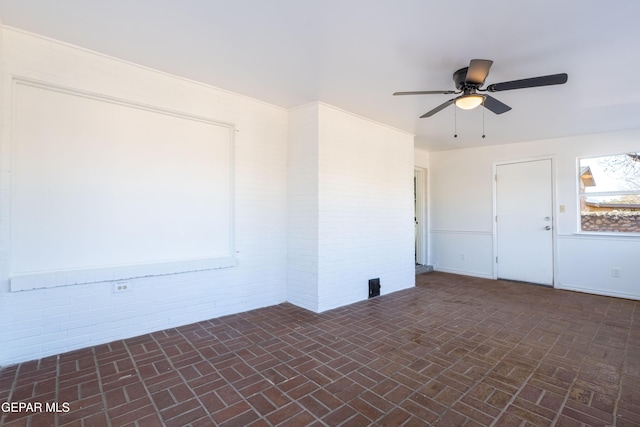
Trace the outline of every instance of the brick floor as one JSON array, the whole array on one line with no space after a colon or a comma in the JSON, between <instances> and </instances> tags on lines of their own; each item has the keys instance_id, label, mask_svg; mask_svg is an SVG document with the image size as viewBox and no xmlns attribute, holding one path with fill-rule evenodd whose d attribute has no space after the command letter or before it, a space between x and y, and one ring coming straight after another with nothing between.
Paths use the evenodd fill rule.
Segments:
<instances>
[{"instance_id":1,"label":"brick floor","mask_svg":"<svg viewBox=\"0 0 640 427\"><path fill-rule=\"evenodd\" d=\"M417 276L417 287L319 314L315 314L286 303L2 368L0 372L0 402L59 403L59 412L1 412L0 425L7 426L341 426L379 425L394 426L640 426L640 302L582 294L517 283L479 279L435 272Z\"/></svg>"}]
</instances>

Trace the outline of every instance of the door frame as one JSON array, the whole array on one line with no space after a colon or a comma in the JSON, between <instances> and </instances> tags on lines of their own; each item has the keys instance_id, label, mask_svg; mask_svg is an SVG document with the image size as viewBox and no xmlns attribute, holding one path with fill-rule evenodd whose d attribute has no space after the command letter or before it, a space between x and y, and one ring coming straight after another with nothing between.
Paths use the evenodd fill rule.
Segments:
<instances>
[{"instance_id":1,"label":"door frame","mask_svg":"<svg viewBox=\"0 0 640 427\"><path fill-rule=\"evenodd\" d=\"M415 254L416 262L421 265L428 265L428 246L427 223L427 170L416 166L414 170L415 212L415 219L418 223L416 227Z\"/></svg>"},{"instance_id":2,"label":"door frame","mask_svg":"<svg viewBox=\"0 0 640 427\"><path fill-rule=\"evenodd\" d=\"M556 162L555 155L545 155L547 156L531 157L508 160L493 163L492 172L493 208L492 217L493 261L493 278L498 280L498 264L497 259L498 253L497 230L497 181L496 179L498 166L512 164L521 163L544 160L551 160L551 192L552 214L552 264L552 287L556 288L556 283L558 275L557 254L557 228L558 216L556 195L557 193L556 170Z\"/></svg>"}]
</instances>

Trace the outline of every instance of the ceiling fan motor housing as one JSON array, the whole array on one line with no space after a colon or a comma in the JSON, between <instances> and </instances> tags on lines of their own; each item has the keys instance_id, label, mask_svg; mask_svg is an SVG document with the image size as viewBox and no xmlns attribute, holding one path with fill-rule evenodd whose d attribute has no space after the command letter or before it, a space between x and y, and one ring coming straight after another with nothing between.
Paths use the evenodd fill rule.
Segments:
<instances>
[{"instance_id":1,"label":"ceiling fan motor housing","mask_svg":"<svg viewBox=\"0 0 640 427\"><path fill-rule=\"evenodd\" d=\"M481 85L466 82L466 78L468 69L468 67L465 67L458 70L453 73L453 78L456 88L461 91L465 92L471 89L476 89Z\"/></svg>"}]
</instances>

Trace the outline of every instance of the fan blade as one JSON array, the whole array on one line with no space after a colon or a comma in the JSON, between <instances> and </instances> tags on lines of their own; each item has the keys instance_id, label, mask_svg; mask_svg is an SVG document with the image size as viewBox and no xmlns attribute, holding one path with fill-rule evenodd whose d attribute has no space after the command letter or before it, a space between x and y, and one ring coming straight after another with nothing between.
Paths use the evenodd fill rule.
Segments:
<instances>
[{"instance_id":1,"label":"fan blade","mask_svg":"<svg viewBox=\"0 0 640 427\"><path fill-rule=\"evenodd\" d=\"M518 89L552 85L557 85L566 83L568 79L568 75L564 73L557 74L537 77L506 82L492 84L487 87L486 90L493 92Z\"/></svg>"},{"instance_id":2,"label":"fan blade","mask_svg":"<svg viewBox=\"0 0 640 427\"><path fill-rule=\"evenodd\" d=\"M414 95L435 94L453 94L457 92L449 90L447 91L417 91L401 92L397 92L393 93L394 96L403 95Z\"/></svg>"},{"instance_id":3,"label":"fan blade","mask_svg":"<svg viewBox=\"0 0 640 427\"><path fill-rule=\"evenodd\" d=\"M455 99L451 99L419 117L422 118L431 117L431 116L447 107L453 103Z\"/></svg>"},{"instance_id":4,"label":"fan blade","mask_svg":"<svg viewBox=\"0 0 640 427\"><path fill-rule=\"evenodd\" d=\"M465 83L476 84L480 86L483 84L486 78L493 63L494 62L490 60L476 59L472 59L468 68L466 76Z\"/></svg>"},{"instance_id":5,"label":"fan blade","mask_svg":"<svg viewBox=\"0 0 640 427\"><path fill-rule=\"evenodd\" d=\"M496 114L502 114L512 109L511 107L492 97L488 95L483 95L485 99L484 100L483 106L491 111Z\"/></svg>"}]
</instances>

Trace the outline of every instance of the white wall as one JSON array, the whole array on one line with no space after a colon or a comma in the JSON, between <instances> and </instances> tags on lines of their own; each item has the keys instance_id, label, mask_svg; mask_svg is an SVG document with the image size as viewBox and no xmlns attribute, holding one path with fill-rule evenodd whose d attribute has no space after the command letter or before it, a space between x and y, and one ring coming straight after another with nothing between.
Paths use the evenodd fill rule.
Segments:
<instances>
[{"instance_id":1,"label":"white wall","mask_svg":"<svg viewBox=\"0 0 640 427\"><path fill-rule=\"evenodd\" d=\"M319 312L368 298L368 279L381 278L381 295L415 285L415 273L413 261L412 181L413 173L413 136L321 103L314 103L291 110L290 119L289 164L289 232L288 297L289 301Z\"/></svg>"},{"instance_id":2,"label":"white wall","mask_svg":"<svg viewBox=\"0 0 640 427\"><path fill-rule=\"evenodd\" d=\"M233 266L235 262L233 244L233 150L236 131L233 125L191 115L179 115L173 112L44 83L25 80L14 76L11 128L11 291L167 274Z\"/></svg>"},{"instance_id":3,"label":"white wall","mask_svg":"<svg viewBox=\"0 0 640 427\"><path fill-rule=\"evenodd\" d=\"M315 312L319 311L318 298L318 237L319 215L318 178L319 159L318 104L309 104L290 111L289 125L288 172L288 214L287 301Z\"/></svg>"},{"instance_id":4,"label":"white wall","mask_svg":"<svg viewBox=\"0 0 640 427\"><path fill-rule=\"evenodd\" d=\"M414 158L415 166L418 167L426 169L429 167L430 159L430 152L420 149L415 149L414 154Z\"/></svg>"},{"instance_id":5,"label":"white wall","mask_svg":"<svg viewBox=\"0 0 640 427\"><path fill-rule=\"evenodd\" d=\"M556 271L554 280L557 288L572 289L592 293L640 299L640 237L627 235L598 235L578 233L579 227L577 188L577 158L634 151L640 150L640 129L630 130L505 145L435 152L430 153L430 181L431 261L438 270L489 278L494 278L493 229L493 166L499 162L544 157L552 157L555 176L555 225L554 236ZM620 278L611 277L611 267L620 269ZM565 213L559 212L559 205L565 205ZM465 260L460 260L459 253L466 254Z\"/></svg>"},{"instance_id":6,"label":"white wall","mask_svg":"<svg viewBox=\"0 0 640 427\"><path fill-rule=\"evenodd\" d=\"M368 298L368 279L380 278L381 294L386 294L415 285L413 210L413 135L380 124L320 103L319 108L319 280L318 309L322 311Z\"/></svg>"},{"instance_id":7,"label":"white wall","mask_svg":"<svg viewBox=\"0 0 640 427\"><path fill-rule=\"evenodd\" d=\"M283 302L286 298L287 214L286 196L288 111L252 99L141 67L98 54L12 29L2 28L2 138L0 142L0 325L0 365L31 359L166 328ZM131 281L132 291L114 294L111 282L56 287L45 289L16 292L9 292L11 257L11 200L18 195L12 192L11 174L12 170L12 80L14 76L88 92L233 124L237 131L234 143L234 237L236 266L222 269L135 279ZM90 160L69 152L72 161L86 163Z\"/></svg>"}]
</instances>

